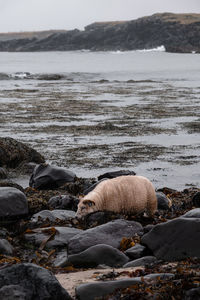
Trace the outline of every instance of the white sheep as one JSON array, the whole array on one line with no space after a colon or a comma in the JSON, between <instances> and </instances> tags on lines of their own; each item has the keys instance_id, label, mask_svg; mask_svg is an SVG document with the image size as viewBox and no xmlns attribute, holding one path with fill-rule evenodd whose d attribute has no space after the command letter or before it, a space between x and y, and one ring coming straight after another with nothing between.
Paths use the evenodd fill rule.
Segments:
<instances>
[{"instance_id":1,"label":"white sheep","mask_svg":"<svg viewBox=\"0 0 200 300\"><path fill-rule=\"evenodd\" d=\"M146 212L148 216L153 216L157 208L157 200L155 190L151 182L147 178L140 176L134 176L131 175L127 176L121 176L103 181L97 185L94 189L81 199L78 205L78 209L76 215L77 218L81 218L87 215L96 211L110 211L118 213L133 214L133 215L142 213Z\"/></svg>"}]
</instances>

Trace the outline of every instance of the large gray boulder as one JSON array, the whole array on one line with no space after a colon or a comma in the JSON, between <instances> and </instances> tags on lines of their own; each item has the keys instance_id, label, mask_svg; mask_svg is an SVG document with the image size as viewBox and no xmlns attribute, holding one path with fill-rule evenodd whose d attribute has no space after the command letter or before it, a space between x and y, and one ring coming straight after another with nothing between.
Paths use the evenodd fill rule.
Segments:
<instances>
[{"instance_id":1,"label":"large gray boulder","mask_svg":"<svg viewBox=\"0 0 200 300\"><path fill-rule=\"evenodd\" d=\"M134 236L135 234L142 235L143 233L143 228L141 224L137 222L124 220L125 219L119 219L96 227L91 229L86 230L75 236L69 240L68 249L69 254L75 254L81 252L90 247L99 244L106 244L111 246L115 248L119 248L122 238L125 237L129 238Z\"/></svg>"},{"instance_id":2,"label":"large gray boulder","mask_svg":"<svg viewBox=\"0 0 200 300\"><path fill-rule=\"evenodd\" d=\"M70 300L71 298L67 292L60 284L52 273L46 269L36 265L29 263L22 264L17 264L0 270L0 295L1 300L17 299L32 300L62 300Z\"/></svg>"},{"instance_id":3,"label":"large gray boulder","mask_svg":"<svg viewBox=\"0 0 200 300\"><path fill-rule=\"evenodd\" d=\"M50 227L46 228L38 228L33 230L29 233L25 233L24 237L26 241L37 246L40 246L43 242L47 241L45 245L45 247L50 248L63 247L67 247L69 240L76 235L81 234L82 230L74 228L68 227Z\"/></svg>"},{"instance_id":4,"label":"large gray boulder","mask_svg":"<svg viewBox=\"0 0 200 300\"><path fill-rule=\"evenodd\" d=\"M0 218L15 218L20 216L25 215L28 213L28 202L26 197L24 193L17 189L12 187L0 187Z\"/></svg>"},{"instance_id":5,"label":"large gray boulder","mask_svg":"<svg viewBox=\"0 0 200 300\"><path fill-rule=\"evenodd\" d=\"M3 166L11 168L15 168L23 162L29 162L42 163L45 161L43 156L38 153L37 151L23 143L19 142L12 138L6 137L5 138L1 137L0 140L0 167L4 167Z\"/></svg>"},{"instance_id":6,"label":"large gray boulder","mask_svg":"<svg viewBox=\"0 0 200 300\"><path fill-rule=\"evenodd\" d=\"M76 175L72 172L63 168L46 164L39 164L41 165L36 166L31 176L29 183L30 187L34 187L33 188L42 190L43 189L52 189L57 188L68 182L74 182Z\"/></svg>"},{"instance_id":7,"label":"large gray boulder","mask_svg":"<svg viewBox=\"0 0 200 300\"><path fill-rule=\"evenodd\" d=\"M185 259L189 257L196 257L200 258L200 218L193 218L182 217L154 226L151 231L144 235L141 240L141 243L149 248L157 258L167 261L171 261Z\"/></svg>"},{"instance_id":8,"label":"large gray boulder","mask_svg":"<svg viewBox=\"0 0 200 300\"><path fill-rule=\"evenodd\" d=\"M113 267L118 267L122 266L129 261L128 257L120 251L117 249L105 244L99 244L89 248L82 252L77 254L71 255L68 258L68 262L72 264L73 266L78 267L95 267L99 265L100 264L102 264Z\"/></svg>"}]
</instances>

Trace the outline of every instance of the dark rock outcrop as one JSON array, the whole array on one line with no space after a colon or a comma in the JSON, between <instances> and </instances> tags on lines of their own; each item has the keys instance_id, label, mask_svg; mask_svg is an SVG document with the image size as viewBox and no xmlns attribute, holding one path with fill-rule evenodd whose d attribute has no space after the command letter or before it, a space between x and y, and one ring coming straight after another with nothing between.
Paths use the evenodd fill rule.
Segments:
<instances>
[{"instance_id":1,"label":"dark rock outcrop","mask_svg":"<svg viewBox=\"0 0 200 300\"><path fill-rule=\"evenodd\" d=\"M59 300L61 299L66 300L70 300L71 298L67 292L59 283L53 274L48 270L36 265L29 263L25 263L23 264L17 264L0 270L0 290L1 300L15 299L36 299L40 300L44 299L49 300Z\"/></svg>"},{"instance_id":2,"label":"dark rock outcrop","mask_svg":"<svg viewBox=\"0 0 200 300\"><path fill-rule=\"evenodd\" d=\"M69 254L75 254L81 252L90 247L99 244L106 244L111 246L115 248L119 248L121 241L123 237L132 237L136 234L141 235L143 232L143 228L141 224L137 222L131 221L127 221L122 219L118 219L96 227L91 229L86 230L75 236L69 240L68 248Z\"/></svg>"},{"instance_id":3,"label":"dark rock outcrop","mask_svg":"<svg viewBox=\"0 0 200 300\"><path fill-rule=\"evenodd\" d=\"M155 14L151 16L140 18L136 20L115 22L98 22L86 26L84 32L77 29L61 33L55 33L45 38L41 39L35 37L29 38L8 40L0 42L0 51L56 51L76 50L87 49L95 51L126 50L148 49L157 47L163 45L168 52L200 52L200 14L182 14L165 13L161 14Z\"/></svg>"},{"instance_id":4,"label":"dark rock outcrop","mask_svg":"<svg viewBox=\"0 0 200 300\"><path fill-rule=\"evenodd\" d=\"M121 176L135 175L137 174L133 171L125 170L119 170L121 171L117 171L109 172L105 173L99 176L98 179L99 181L103 179L110 179L115 178Z\"/></svg>"},{"instance_id":5,"label":"dark rock outcrop","mask_svg":"<svg viewBox=\"0 0 200 300\"><path fill-rule=\"evenodd\" d=\"M73 182L76 176L73 172L70 171L60 167L48 165L49 164L41 164L37 166L36 166L31 176L29 184L33 188L42 190L47 189L54 189L59 187L68 182Z\"/></svg>"},{"instance_id":6,"label":"dark rock outcrop","mask_svg":"<svg viewBox=\"0 0 200 300\"><path fill-rule=\"evenodd\" d=\"M178 260L185 259L189 257L196 257L200 258L200 251L199 253L200 245L200 218L188 218L183 216L167 222L154 226L151 231L144 235L141 240L141 243L149 248L157 258L167 261L173 261Z\"/></svg>"},{"instance_id":7,"label":"dark rock outcrop","mask_svg":"<svg viewBox=\"0 0 200 300\"><path fill-rule=\"evenodd\" d=\"M14 139L6 137L7 138L0 138L0 167L16 168L18 166L22 163L25 162L29 162L42 163L45 161L43 156L41 155L35 150L23 143L19 142Z\"/></svg>"}]
</instances>

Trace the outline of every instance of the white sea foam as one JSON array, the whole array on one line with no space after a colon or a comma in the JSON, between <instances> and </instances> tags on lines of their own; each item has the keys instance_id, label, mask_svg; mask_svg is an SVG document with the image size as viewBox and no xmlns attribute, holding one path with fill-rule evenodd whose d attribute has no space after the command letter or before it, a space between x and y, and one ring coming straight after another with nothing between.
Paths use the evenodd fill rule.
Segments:
<instances>
[{"instance_id":1,"label":"white sea foam","mask_svg":"<svg viewBox=\"0 0 200 300\"><path fill-rule=\"evenodd\" d=\"M151 51L160 52L165 52L166 50L164 46L165 45L160 45L162 46L159 46L155 48L150 49L136 50L139 52L153 52Z\"/></svg>"}]
</instances>

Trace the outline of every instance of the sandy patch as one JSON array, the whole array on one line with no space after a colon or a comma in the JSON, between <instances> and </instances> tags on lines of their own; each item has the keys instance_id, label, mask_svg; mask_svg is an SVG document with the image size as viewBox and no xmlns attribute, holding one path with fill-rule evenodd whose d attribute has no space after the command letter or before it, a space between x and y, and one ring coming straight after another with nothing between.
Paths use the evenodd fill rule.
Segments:
<instances>
[{"instance_id":1,"label":"sandy patch","mask_svg":"<svg viewBox=\"0 0 200 300\"><path fill-rule=\"evenodd\" d=\"M72 297L75 297L75 290L76 286L77 286L84 283L90 283L98 281L98 279L102 277L101 276L105 274L105 275L111 272L118 273L123 272L127 272L125 273L120 275L115 279L117 280L123 278L130 278L127 273L131 271L132 272L139 269L145 269L141 267L134 267L136 268L130 267L132 268L122 268L116 269L112 268L104 269L92 269L84 271L75 272L73 273L57 274L56 277L60 283L67 291Z\"/></svg>"}]
</instances>

